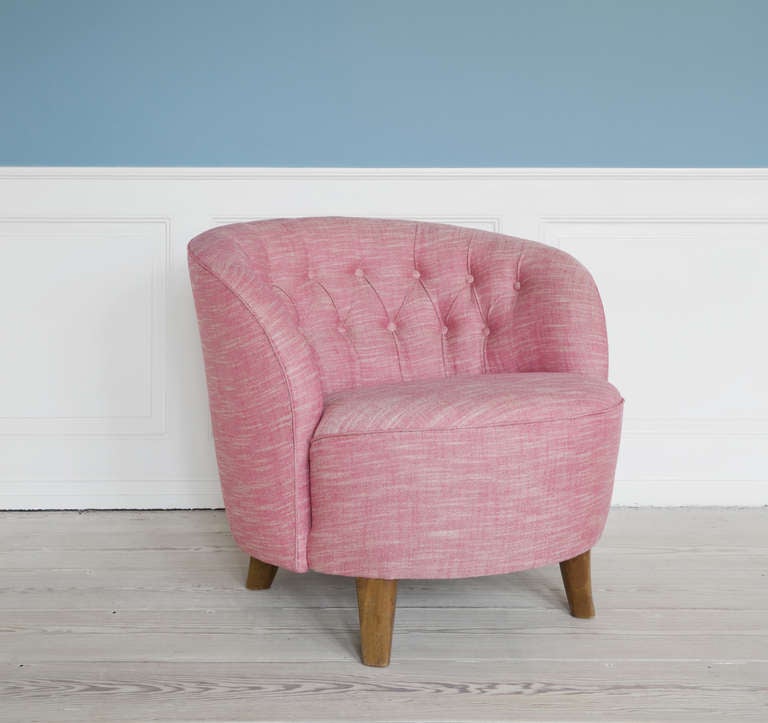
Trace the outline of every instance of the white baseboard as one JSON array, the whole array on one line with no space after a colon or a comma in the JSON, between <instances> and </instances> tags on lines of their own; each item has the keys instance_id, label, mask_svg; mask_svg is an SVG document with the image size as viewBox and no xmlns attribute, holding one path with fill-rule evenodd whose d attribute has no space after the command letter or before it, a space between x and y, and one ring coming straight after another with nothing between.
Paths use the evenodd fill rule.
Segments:
<instances>
[{"instance_id":1,"label":"white baseboard","mask_svg":"<svg viewBox=\"0 0 768 723\"><path fill-rule=\"evenodd\" d=\"M612 506L625 507L651 506L656 507L705 506L730 507L741 507L764 506L766 502L766 490L768 480L758 481L689 481L655 482L618 480L612 497Z\"/></svg>"},{"instance_id":2,"label":"white baseboard","mask_svg":"<svg viewBox=\"0 0 768 723\"><path fill-rule=\"evenodd\" d=\"M218 480L121 480L100 481L88 480L20 480L16 481L10 480L0 483L0 509L32 510L79 509L166 509L222 508L223 503Z\"/></svg>"},{"instance_id":3,"label":"white baseboard","mask_svg":"<svg viewBox=\"0 0 768 723\"><path fill-rule=\"evenodd\" d=\"M281 216L344 215L431 219L541 240L571 252L593 271L604 299L609 327L612 379L626 398L624 434L613 503L620 505L763 505L768 503L768 340L764 329L768 305L768 169L420 169L0 168L0 245L4 252L4 271L0 271L0 326L9 340L0 356L0 508L220 507L198 335L186 270L185 245L195 233L227 221Z\"/></svg>"},{"instance_id":4,"label":"white baseboard","mask_svg":"<svg viewBox=\"0 0 768 723\"><path fill-rule=\"evenodd\" d=\"M117 509L223 509L223 502L217 480L201 481L157 481L115 480L100 482L75 480L35 481L22 480L0 483L0 509L10 510ZM727 484L719 481L685 482L633 482L619 480L615 487L612 502L613 507L634 507L643 506L666 507L695 506L743 507L765 505L765 490L768 481L732 481Z\"/></svg>"}]
</instances>

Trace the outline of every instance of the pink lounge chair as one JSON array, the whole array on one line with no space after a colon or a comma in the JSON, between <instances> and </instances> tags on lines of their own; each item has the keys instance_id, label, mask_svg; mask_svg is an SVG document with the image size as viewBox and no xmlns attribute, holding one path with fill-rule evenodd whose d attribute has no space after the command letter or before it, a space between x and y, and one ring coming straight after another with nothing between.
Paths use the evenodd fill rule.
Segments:
<instances>
[{"instance_id":1,"label":"pink lounge chair","mask_svg":"<svg viewBox=\"0 0 768 723\"><path fill-rule=\"evenodd\" d=\"M449 225L383 219L320 217L238 223L207 230L189 243L189 265L203 348L218 464L229 523L237 544L251 556L247 587L268 589L279 566L297 572L312 570L356 578L364 664L389 664L397 579L465 577L498 574L560 563L571 614L591 618L590 551L602 533L609 508L619 441L623 399L607 380L607 342L602 304L590 274L568 254L532 241Z\"/></svg>"}]
</instances>

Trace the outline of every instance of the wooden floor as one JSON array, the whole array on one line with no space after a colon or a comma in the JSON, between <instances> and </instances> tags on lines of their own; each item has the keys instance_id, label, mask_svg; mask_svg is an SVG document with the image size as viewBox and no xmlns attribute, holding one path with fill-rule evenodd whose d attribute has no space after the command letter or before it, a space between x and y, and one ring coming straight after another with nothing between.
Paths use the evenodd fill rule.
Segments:
<instances>
[{"instance_id":1,"label":"wooden floor","mask_svg":"<svg viewBox=\"0 0 768 723\"><path fill-rule=\"evenodd\" d=\"M3 721L244 720L293 721L768 721L768 509L613 510L605 536L592 555L597 618L580 621L569 616L557 566L515 574L455 581L404 581L400 585L391 668L375 669L360 665L354 580L339 577L279 572L270 592L245 590L246 556L234 547L222 512L0 512L0 717Z\"/></svg>"}]
</instances>

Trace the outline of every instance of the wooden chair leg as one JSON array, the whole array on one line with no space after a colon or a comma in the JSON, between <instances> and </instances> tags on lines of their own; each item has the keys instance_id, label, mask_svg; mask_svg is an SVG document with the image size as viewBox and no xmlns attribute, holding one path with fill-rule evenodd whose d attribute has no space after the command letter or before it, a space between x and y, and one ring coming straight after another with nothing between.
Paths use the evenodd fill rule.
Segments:
<instances>
[{"instance_id":1,"label":"wooden chair leg","mask_svg":"<svg viewBox=\"0 0 768 723\"><path fill-rule=\"evenodd\" d=\"M591 580L590 551L586 551L580 555L560 563L560 568L571 615L578 618L591 618L595 616L595 612L592 595Z\"/></svg>"},{"instance_id":2,"label":"wooden chair leg","mask_svg":"<svg viewBox=\"0 0 768 723\"><path fill-rule=\"evenodd\" d=\"M385 667L389 665L390 659L397 590L397 580L361 578L356 578L361 639L362 661L366 666Z\"/></svg>"},{"instance_id":3,"label":"wooden chair leg","mask_svg":"<svg viewBox=\"0 0 768 723\"><path fill-rule=\"evenodd\" d=\"M261 590L270 588L279 567L268 563L263 562L251 556L249 564L249 568L246 583L247 588L253 590Z\"/></svg>"}]
</instances>

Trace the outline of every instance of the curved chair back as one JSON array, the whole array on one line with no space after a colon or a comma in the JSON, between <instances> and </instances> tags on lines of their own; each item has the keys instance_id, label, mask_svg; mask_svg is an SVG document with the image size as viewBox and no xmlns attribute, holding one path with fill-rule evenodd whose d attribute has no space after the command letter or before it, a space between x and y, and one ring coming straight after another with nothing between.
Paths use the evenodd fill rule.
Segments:
<instances>
[{"instance_id":1,"label":"curved chair back","mask_svg":"<svg viewBox=\"0 0 768 723\"><path fill-rule=\"evenodd\" d=\"M324 393L387 382L495 372L570 371L607 377L607 355L602 307L590 274L568 254L541 244L498 234L441 224L381 219L323 217L238 223L205 232L190 243L190 253L225 278L239 275L244 283L261 287L261 297L276 304L312 350Z\"/></svg>"}]
</instances>

